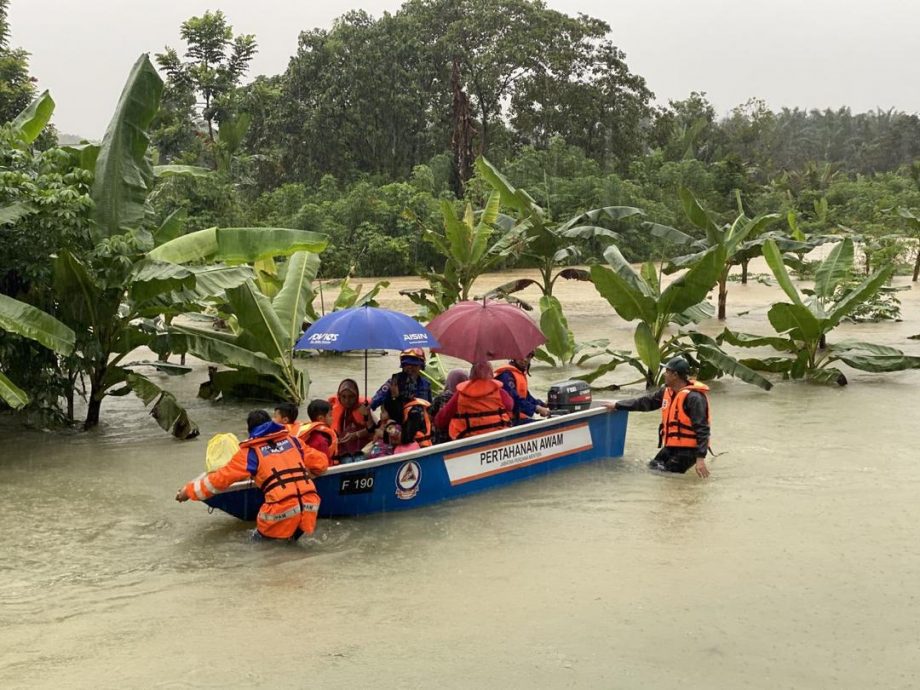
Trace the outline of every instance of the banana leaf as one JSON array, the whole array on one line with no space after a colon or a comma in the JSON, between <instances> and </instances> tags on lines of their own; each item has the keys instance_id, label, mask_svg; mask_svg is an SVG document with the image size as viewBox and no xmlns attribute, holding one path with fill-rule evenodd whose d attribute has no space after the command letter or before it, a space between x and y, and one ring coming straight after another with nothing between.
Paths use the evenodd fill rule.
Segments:
<instances>
[{"instance_id":1,"label":"banana leaf","mask_svg":"<svg viewBox=\"0 0 920 690\"><path fill-rule=\"evenodd\" d=\"M173 326L174 330L186 336L189 353L200 359L238 369L250 369L258 373L284 380L285 372L281 366L260 352L255 352L230 341L228 336L182 326Z\"/></svg>"},{"instance_id":2,"label":"banana leaf","mask_svg":"<svg viewBox=\"0 0 920 690\"><path fill-rule=\"evenodd\" d=\"M325 235L308 231L280 228L210 228L187 234L165 243L148 253L149 258L181 264L209 259L230 264L252 263L262 259L290 255L299 251L322 252L328 244L328 239Z\"/></svg>"},{"instance_id":3,"label":"banana leaf","mask_svg":"<svg viewBox=\"0 0 920 690\"><path fill-rule=\"evenodd\" d=\"M654 263L650 261L643 263L640 269L640 275L645 282L651 287L654 292L660 293L660 283L658 271Z\"/></svg>"},{"instance_id":4,"label":"banana leaf","mask_svg":"<svg viewBox=\"0 0 920 690\"><path fill-rule=\"evenodd\" d=\"M634 338L637 353L640 359L646 367L648 371L654 375L658 373L660 362L660 352L658 343L655 339L647 322L640 322L635 329Z\"/></svg>"},{"instance_id":5,"label":"banana leaf","mask_svg":"<svg viewBox=\"0 0 920 690\"><path fill-rule=\"evenodd\" d=\"M768 319L776 331L780 333L788 333L791 337L808 342L816 342L828 329L815 316L809 308L800 304L776 303L768 310Z\"/></svg>"},{"instance_id":6,"label":"banana leaf","mask_svg":"<svg viewBox=\"0 0 920 690\"><path fill-rule=\"evenodd\" d=\"M500 194L494 191L489 197L481 215L480 222L473 228L470 254L472 262L479 262L488 250L488 242L493 233L492 226L497 219L500 206ZM471 210L470 205L467 210Z\"/></svg>"},{"instance_id":7,"label":"banana leaf","mask_svg":"<svg viewBox=\"0 0 920 690\"><path fill-rule=\"evenodd\" d=\"M752 370L787 374L796 360L792 358L775 356L777 357L768 357L756 359L754 358L742 358L737 361Z\"/></svg>"},{"instance_id":8,"label":"banana leaf","mask_svg":"<svg viewBox=\"0 0 920 690\"><path fill-rule=\"evenodd\" d=\"M694 265L684 274L672 282L661 294L658 304L658 314L674 314L679 313L702 302L717 283L719 276L725 265L725 250L721 247L713 247L699 262Z\"/></svg>"},{"instance_id":9,"label":"banana leaf","mask_svg":"<svg viewBox=\"0 0 920 690\"><path fill-rule=\"evenodd\" d=\"M679 190L679 195L686 215L693 224L706 232L707 238L710 246L718 245L722 240L723 234L719 227L715 224L695 198L690 190L682 186Z\"/></svg>"},{"instance_id":10,"label":"banana leaf","mask_svg":"<svg viewBox=\"0 0 920 690\"><path fill-rule=\"evenodd\" d=\"M608 301L623 320L629 321L640 319L649 323L654 322L657 316L657 305L656 300L653 296L647 295L631 281L606 266L594 265L590 270L591 278L597 292ZM649 286L639 279L647 290Z\"/></svg>"},{"instance_id":11,"label":"banana leaf","mask_svg":"<svg viewBox=\"0 0 920 690\"><path fill-rule=\"evenodd\" d=\"M854 248L852 239L846 238L833 248L826 259L818 266L815 276L815 295L822 299L828 299L832 297L838 285L847 279L853 266Z\"/></svg>"},{"instance_id":12,"label":"banana leaf","mask_svg":"<svg viewBox=\"0 0 920 690\"><path fill-rule=\"evenodd\" d=\"M831 357L838 359L856 369L873 372L889 372L920 368L920 357L907 355L897 348L865 342L851 341L845 341L829 346Z\"/></svg>"},{"instance_id":13,"label":"banana leaf","mask_svg":"<svg viewBox=\"0 0 920 690\"><path fill-rule=\"evenodd\" d=\"M569 327L563 312L561 304L557 298L545 295L540 298L540 329L546 337L545 349L563 363L570 362L575 353L575 345L574 336Z\"/></svg>"},{"instance_id":14,"label":"banana leaf","mask_svg":"<svg viewBox=\"0 0 920 690\"><path fill-rule=\"evenodd\" d=\"M55 108L55 103L46 89L15 117L11 124L11 128L25 146L29 146L34 143L50 120Z\"/></svg>"},{"instance_id":15,"label":"banana leaf","mask_svg":"<svg viewBox=\"0 0 920 690\"><path fill-rule=\"evenodd\" d=\"M133 392L144 402L145 406L153 405L150 414L157 422L160 427L179 439L194 438L199 434L198 426L189 419L187 412L177 401L173 394L162 389L147 378L135 372L129 372L126 377L126 382Z\"/></svg>"},{"instance_id":16,"label":"banana leaf","mask_svg":"<svg viewBox=\"0 0 920 690\"><path fill-rule=\"evenodd\" d=\"M736 220L725 242L726 253L728 257L733 257L741 245L750 237L756 237L762 233L765 228L779 218L778 214L762 214L757 216L753 219L749 220L741 216ZM744 223L739 229L736 229L738 222Z\"/></svg>"},{"instance_id":17,"label":"banana leaf","mask_svg":"<svg viewBox=\"0 0 920 690\"><path fill-rule=\"evenodd\" d=\"M475 163L476 170L484 180L494 189L499 191L502 203L518 211L523 215L531 215L541 219L543 210L526 191L514 188L508 180L487 160L483 156L479 156Z\"/></svg>"},{"instance_id":18,"label":"banana leaf","mask_svg":"<svg viewBox=\"0 0 920 690\"><path fill-rule=\"evenodd\" d=\"M698 344L697 353L700 358L710 363L718 370L723 373L759 387L765 390L770 390L774 384L743 363L732 357L714 345L706 344Z\"/></svg>"},{"instance_id":19,"label":"banana leaf","mask_svg":"<svg viewBox=\"0 0 920 690\"><path fill-rule=\"evenodd\" d=\"M763 248L763 255L767 263L777 280L780 286L793 302L798 305L802 305L801 297L793 284L783 261L783 256L774 240L765 241Z\"/></svg>"},{"instance_id":20,"label":"banana leaf","mask_svg":"<svg viewBox=\"0 0 920 690\"><path fill-rule=\"evenodd\" d=\"M4 330L33 340L57 353L65 355L69 354L73 351L75 340L75 335L73 330L42 310L0 293L0 327Z\"/></svg>"},{"instance_id":21,"label":"banana leaf","mask_svg":"<svg viewBox=\"0 0 920 690\"><path fill-rule=\"evenodd\" d=\"M313 298L312 282L316 277L320 264L320 256L310 252L297 252L289 259L283 286L272 302L272 306L281 324L282 329L286 336L286 351L290 352L302 332L304 320L309 306Z\"/></svg>"},{"instance_id":22,"label":"banana leaf","mask_svg":"<svg viewBox=\"0 0 920 690\"><path fill-rule=\"evenodd\" d=\"M91 194L94 204L95 231L97 238L104 238L140 227L147 212L146 200L153 183L153 170L146 156L149 139L147 131L159 108L163 83L145 53L134 64L100 148L95 168L95 175Z\"/></svg>"},{"instance_id":23,"label":"banana leaf","mask_svg":"<svg viewBox=\"0 0 920 690\"><path fill-rule=\"evenodd\" d=\"M26 405L30 400L28 394L13 383L13 382L0 371L0 398L10 407L14 409L20 409Z\"/></svg>"},{"instance_id":24,"label":"banana leaf","mask_svg":"<svg viewBox=\"0 0 920 690\"><path fill-rule=\"evenodd\" d=\"M186 268L175 264L148 259L143 259L134 264L129 279L128 294L133 301L140 303L154 298L164 293L191 289L195 287L196 279L195 274Z\"/></svg>"},{"instance_id":25,"label":"banana leaf","mask_svg":"<svg viewBox=\"0 0 920 690\"><path fill-rule=\"evenodd\" d=\"M259 291L251 281L240 286L227 291L227 298L235 313L242 331L237 341L239 345L264 354L276 362L282 362L289 358L295 341L282 322L269 299Z\"/></svg>"},{"instance_id":26,"label":"banana leaf","mask_svg":"<svg viewBox=\"0 0 920 690\"><path fill-rule=\"evenodd\" d=\"M195 177L199 178L212 176L215 172L205 167L187 165L161 165L153 167L153 171L156 178L161 178L166 179L172 177Z\"/></svg>"},{"instance_id":27,"label":"banana leaf","mask_svg":"<svg viewBox=\"0 0 920 690\"><path fill-rule=\"evenodd\" d=\"M781 351L797 352L799 348L791 339L772 336L762 336L751 334L733 332L726 327L719 336L719 340L740 347L759 347L766 346Z\"/></svg>"},{"instance_id":28,"label":"banana leaf","mask_svg":"<svg viewBox=\"0 0 920 690\"><path fill-rule=\"evenodd\" d=\"M703 301L686 309L678 314L671 315L671 320L678 325L683 326L692 323L698 323L711 318L715 315L715 308L709 301Z\"/></svg>"},{"instance_id":29,"label":"banana leaf","mask_svg":"<svg viewBox=\"0 0 920 690\"><path fill-rule=\"evenodd\" d=\"M100 318L107 315L100 313L103 308L102 291L87 270L83 263L67 250L60 252L53 262L55 292L61 302L61 306L69 323L78 323L98 331L101 322Z\"/></svg>"},{"instance_id":30,"label":"banana leaf","mask_svg":"<svg viewBox=\"0 0 920 690\"><path fill-rule=\"evenodd\" d=\"M847 385L847 380L844 374L838 369L831 367L813 369L807 373L807 379L812 382L827 385Z\"/></svg>"}]
</instances>

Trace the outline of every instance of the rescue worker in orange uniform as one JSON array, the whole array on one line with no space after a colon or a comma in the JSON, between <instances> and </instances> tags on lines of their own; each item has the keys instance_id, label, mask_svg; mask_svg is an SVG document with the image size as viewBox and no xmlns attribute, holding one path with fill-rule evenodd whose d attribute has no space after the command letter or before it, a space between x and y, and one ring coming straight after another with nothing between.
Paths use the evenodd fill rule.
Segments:
<instances>
[{"instance_id":1,"label":"rescue worker in orange uniform","mask_svg":"<svg viewBox=\"0 0 920 690\"><path fill-rule=\"evenodd\" d=\"M257 517L257 531L263 538L296 540L304 533L311 534L315 528L320 499L310 477L324 473L328 466L328 459L324 454L306 446L282 426L274 422L265 410L253 410L247 417L249 439L240 444L240 448L225 466L191 481L178 491L175 497L177 501L204 500L234 483L251 478L262 491L265 499Z\"/></svg>"},{"instance_id":2,"label":"rescue worker in orange uniform","mask_svg":"<svg viewBox=\"0 0 920 690\"><path fill-rule=\"evenodd\" d=\"M530 366L534 353L530 352L524 359L511 359L508 364L500 367L495 371L496 378L502 383L505 390L511 397L514 402L513 423L516 425L532 421L535 414L546 417L551 413L545 403L530 394L527 378L529 374Z\"/></svg>"},{"instance_id":3,"label":"rescue worker in orange uniform","mask_svg":"<svg viewBox=\"0 0 920 690\"><path fill-rule=\"evenodd\" d=\"M675 357L663 365L665 386L654 393L632 399L604 403L608 407L619 410L642 411L661 410L662 421L659 427L659 453L648 463L651 469L667 472L685 473L693 466L699 477L704 478L710 475L705 459L710 450L710 409L708 397L709 386L690 380L690 366L683 357Z\"/></svg>"},{"instance_id":4,"label":"rescue worker in orange uniform","mask_svg":"<svg viewBox=\"0 0 920 690\"><path fill-rule=\"evenodd\" d=\"M511 397L503 388L501 382L495 379L491 366L486 362L481 362L474 365L471 370L469 380L458 384L454 395L439 411L435 419L435 425L440 428L447 428L450 439L454 440L484 433L511 426L511 414L514 408L514 403Z\"/></svg>"}]
</instances>

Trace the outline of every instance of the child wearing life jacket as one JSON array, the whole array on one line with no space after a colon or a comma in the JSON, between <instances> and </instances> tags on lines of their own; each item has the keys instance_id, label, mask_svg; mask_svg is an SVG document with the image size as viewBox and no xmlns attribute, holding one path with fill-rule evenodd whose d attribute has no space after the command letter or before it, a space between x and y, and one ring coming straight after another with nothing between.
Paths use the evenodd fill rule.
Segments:
<instances>
[{"instance_id":1,"label":"child wearing life jacket","mask_svg":"<svg viewBox=\"0 0 920 690\"><path fill-rule=\"evenodd\" d=\"M296 422L299 410L297 406L292 403L281 403L275 409L274 421L287 427L290 434L300 439L307 445L321 452L329 458L330 465L338 464L332 460L337 451L337 437L334 431L329 425L331 414L331 406L327 401L320 399L315 399L308 404L307 412L310 422L303 424Z\"/></svg>"}]
</instances>

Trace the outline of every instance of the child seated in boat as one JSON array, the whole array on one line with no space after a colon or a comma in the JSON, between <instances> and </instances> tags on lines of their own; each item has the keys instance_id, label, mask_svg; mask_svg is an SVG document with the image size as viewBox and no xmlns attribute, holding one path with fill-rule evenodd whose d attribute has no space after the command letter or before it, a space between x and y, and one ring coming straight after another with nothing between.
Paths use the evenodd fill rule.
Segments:
<instances>
[{"instance_id":1,"label":"child seated in boat","mask_svg":"<svg viewBox=\"0 0 920 690\"><path fill-rule=\"evenodd\" d=\"M337 435L329 425L331 414L331 405L325 400L318 399L312 401L308 406L307 410L310 421L304 424L298 423L297 419L299 412L298 406L290 402L280 403L274 410L273 421L286 427L290 434L300 439L308 446L326 455L330 462L337 452Z\"/></svg>"},{"instance_id":2,"label":"child seated in boat","mask_svg":"<svg viewBox=\"0 0 920 690\"><path fill-rule=\"evenodd\" d=\"M385 456L416 450L420 448L419 444L414 441L407 443L402 443L402 428L400 424L393 420L389 420L382 429L378 429L375 439L367 452L367 456L370 458Z\"/></svg>"}]
</instances>

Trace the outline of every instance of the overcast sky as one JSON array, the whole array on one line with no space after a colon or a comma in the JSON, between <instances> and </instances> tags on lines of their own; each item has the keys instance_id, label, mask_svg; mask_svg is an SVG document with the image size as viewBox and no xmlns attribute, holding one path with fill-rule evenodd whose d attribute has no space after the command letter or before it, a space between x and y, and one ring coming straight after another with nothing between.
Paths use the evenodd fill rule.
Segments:
<instances>
[{"instance_id":1,"label":"overcast sky","mask_svg":"<svg viewBox=\"0 0 920 690\"><path fill-rule=\"evenodd\" d=\"M783 106L813 108L849 106L855 111L894 108L911 112L920 111L920 68L916 32L920 24L920 3L913 0L879 0L857 3L835 0L549 0L549 6L573 15L580 12L606 20L611 25L613 41L625 52L630 70L645 77L658 102L684 98L693 90L705 91L721 115L752 97L763 98L773 110ZM55 121L60 131L95 138L102 135L131 65L141 52L160 52L166 44L181 48L178 32L181 21L210 9L222 9L237 33L255 33L260 49L252 64L251 75L281 73L294 51L300 30L331 26L332 20L349 9L362 8L375 16L399 8L400 0L12 0L10 12L13 45L31 52L30 68L40 87L49 89L57 104Z\"/></svg>"}]
</instances>

